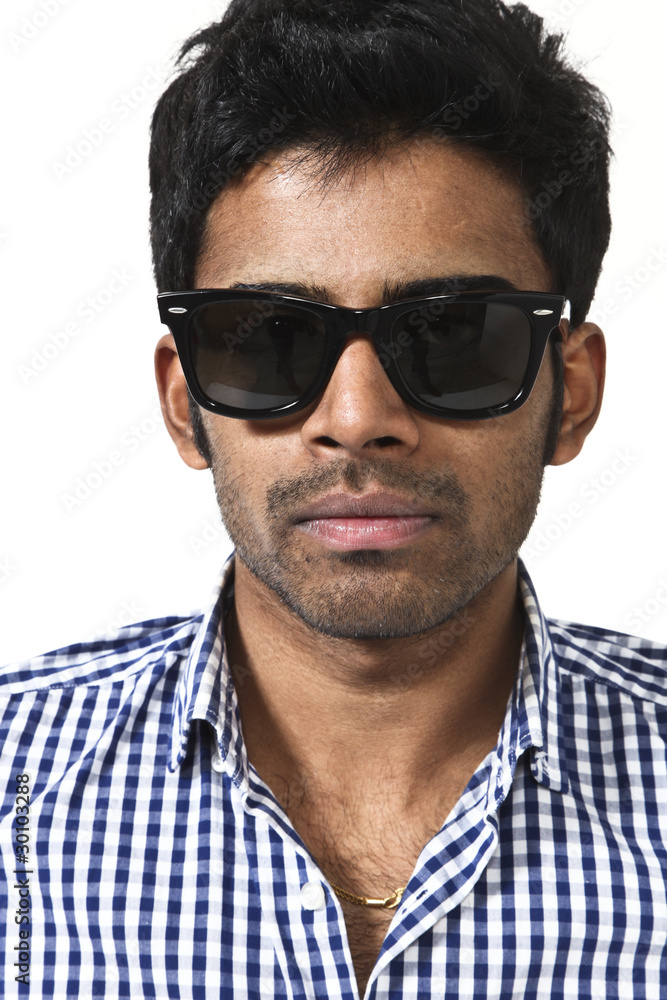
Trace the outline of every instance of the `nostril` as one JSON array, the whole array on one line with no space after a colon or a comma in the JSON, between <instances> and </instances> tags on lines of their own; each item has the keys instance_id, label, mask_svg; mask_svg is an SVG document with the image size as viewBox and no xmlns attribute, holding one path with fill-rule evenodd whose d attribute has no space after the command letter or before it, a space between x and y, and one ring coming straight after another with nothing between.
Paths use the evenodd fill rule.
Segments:
<instances>
[{"instance_id":1,"label":"nostril","mask_svg":"<svg viewBox=\"0 0 667 1000\"><path fill-rule=\"evenodd\" d=\"M381 437L375 438L366 443L379 449L383 449L396 446L401 444L401 440L394 436L385 435ZM317 438L317 442L324 447L338 449L346 446L342 443L327 435L322 435Z\"/></svg>"}]
</instances>

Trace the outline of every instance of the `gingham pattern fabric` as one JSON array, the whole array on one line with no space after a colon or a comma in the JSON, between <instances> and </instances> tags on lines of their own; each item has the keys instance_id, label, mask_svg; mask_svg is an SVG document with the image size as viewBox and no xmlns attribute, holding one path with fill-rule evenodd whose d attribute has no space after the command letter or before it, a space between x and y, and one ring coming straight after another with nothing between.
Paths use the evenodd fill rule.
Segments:
<instances>
[{"instance_id":1,"label":"gingham pattern fabric","mask_svg":"<svg viewBox=\"0 0 667 1000\"><path fill-rule=\"evenodd\" d=\"M268 788L248 763L241 734L235 689L223 652L222 620L233 594L233 559L229 559L206 614L159 619L124 628L111 639L69 647L1 671L0 682L3 805L0 832L4 879L2 996L203 998L353 1000L358 994L340 902ZM665 648L640 639L544 619L523 565L520 583L528 620L523 655L497 746L479 766L456 807L421 853L366 989L367 1000L653 998L667 998L667 801ZM29 825L16 823L17 774L30 779ZM29 948L29 987L15 979ZM303 906L309 894L323 905L314 909Z\"/></svg>"}]
</instances>

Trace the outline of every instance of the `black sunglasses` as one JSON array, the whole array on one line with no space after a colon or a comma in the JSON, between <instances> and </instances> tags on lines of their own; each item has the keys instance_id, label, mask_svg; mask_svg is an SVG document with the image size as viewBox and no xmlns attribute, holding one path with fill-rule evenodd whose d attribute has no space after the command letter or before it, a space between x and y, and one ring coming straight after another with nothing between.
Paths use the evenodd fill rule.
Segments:
<instances>
[{"instance_id":1,"label":"black sunglasses","mask_svg":"<svg viewBox=\"0 0 667 1000\"><path fill-rule=\"evenodd\" d=\"M362 310L343 308L294 296L251 290L215 289L162 293L157 296L161 321L171 329L190 393L201 406L217 414L244 419L267 419L292 414L306 407L325 389L349 336L361 332L369 334L392 386L409 405L422 412L450 419L482 419L513 412L526 401L535 383L550 335L567 313L569 304L563 296L538 292L505 292L435 295Z\"/></svg>"}]
</instances>

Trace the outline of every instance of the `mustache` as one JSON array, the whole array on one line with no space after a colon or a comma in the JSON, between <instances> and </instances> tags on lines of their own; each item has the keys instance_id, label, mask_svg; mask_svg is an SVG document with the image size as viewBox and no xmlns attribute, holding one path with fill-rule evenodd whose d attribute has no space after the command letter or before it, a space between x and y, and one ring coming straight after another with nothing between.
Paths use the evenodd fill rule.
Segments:
<instances>
[{"instance_id":1,"label":"mustache","mask_svg":"<svg viewBox=\"0 0 667 1000\"><path fill-rule=\"evenodd\" d=\"M370 459L361 463L353 460L333 461L310 473L294 477L282 477L274 482L266 491L266 510L270 519L278 519L290 514L295 507L304 505L334 491L344 489L353 493L361 493L368 487L379 487L399 495L406 500L418 503L427 502L450 517L454 516L463 521L468 521L472 506L469 496L454 473L449 470L422 472L399 467L394 460Z\"/></svg>"}]
</instances>

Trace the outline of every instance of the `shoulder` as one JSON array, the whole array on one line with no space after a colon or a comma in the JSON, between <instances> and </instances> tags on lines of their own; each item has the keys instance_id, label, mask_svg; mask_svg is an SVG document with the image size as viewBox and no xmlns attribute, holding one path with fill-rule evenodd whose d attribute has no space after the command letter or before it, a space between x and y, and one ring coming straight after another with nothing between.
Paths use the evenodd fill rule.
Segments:
<instances>
[{"instance_id":1,"label":"shoulder","mask_svg":"<svg viewBox=\"0 0 667 1000\"><path fill-rule=\"evenodd\" d=\"M582 624L554 619L547 619L552 646L561 676L569 674L609 689L614 689L636 699L667 705L667 645L639 637Z\"/></svg>"},{"instance_id":2,"label":"shoulder","mask_svg":"<svg viewBox=\"0 0 667 1000\"><path fill-rule=\"evenodd\" d=\"M175 616L152 619L120 628L112 634L89 641L69 645L20 662L0 667L0 698L25 695L54 688L75 687L116 683L151 668L160 670L188 654L195 635L202 622L203 614L186 616Z\"/></svg>"}]
</instances>

